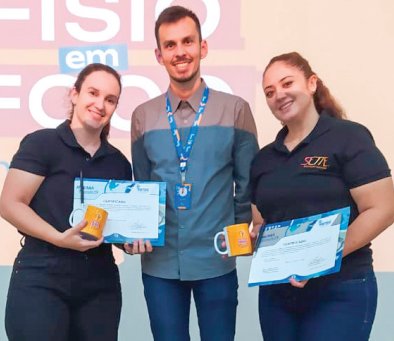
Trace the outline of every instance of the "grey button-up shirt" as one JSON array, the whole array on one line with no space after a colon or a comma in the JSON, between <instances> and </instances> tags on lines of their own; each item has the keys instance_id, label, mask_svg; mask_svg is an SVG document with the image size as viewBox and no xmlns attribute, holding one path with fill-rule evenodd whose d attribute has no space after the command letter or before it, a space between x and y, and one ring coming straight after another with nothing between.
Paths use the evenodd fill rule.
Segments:
<instances>
[{"instance_id":1,"label":"grey button-up shirt","mask_svg":"<svg viewBox=\"0 0 394 341\"><path fill-rule=\"evenodd\" d=\"M196 280L217 277L230 272L235 268L235 258L230 258L225 260L215 251L213 243L215 234L222 230L224 226L236 223L251 222L251 213L249 175L251 161L258 150L257 135L254 120L248 103L239 97L210 89L209 99L190 155L186 177L186 183L192 184L192 204L190 210L178 210L174 209L175 185L181 182L178 159L167 116L165 94L153 99L139 106L133 113L131 133L132 143L132 157L135 179L143 181L162 181L167 182L165 247L154 247L153 253L142 255L142 268L144 273L154 276L169 279ZM202 94L206 85L203 81L197 92L186 101L181 101L169 88L168 91L175 120L184 146L198 110Z\"/></svg>"}]
</instances>

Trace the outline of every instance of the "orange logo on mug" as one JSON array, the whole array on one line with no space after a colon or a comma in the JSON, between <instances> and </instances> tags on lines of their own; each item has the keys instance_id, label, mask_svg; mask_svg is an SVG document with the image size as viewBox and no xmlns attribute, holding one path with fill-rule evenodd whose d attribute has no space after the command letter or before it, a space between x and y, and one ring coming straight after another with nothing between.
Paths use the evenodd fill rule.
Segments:
<instances>
[{"instance_id":1,"label":"orange logo on mug","mask_svg":"<svg viewBox=\"0 0 394 341\"><path fill-rule=\"evenodd\" d=\"M99 240L102 236L102 232L104 228L107 218L108 212L96 206L88 205L85 214L84 219L88 221L87 226L81 230L81 234L84 239L93 240Z\"/></svg>"},{"instance_id":2,"label":"orange logo on mug","mask_svg":"<svg viewBox=\"0 0 394 341\"><path fill-rule=\"evenodd\" d=\"M214 240L214 244L216 251L220 254L226 254L231 257L231 256L248 255L252 253L252 247L250 238L249 233L249 229L248 224L244 223L242 224L238 224L226 226L221 232L217 233ZM226 250L222 251L218 249L218 238L224 234L226 246Z\"/></svg>"}]
</instances>

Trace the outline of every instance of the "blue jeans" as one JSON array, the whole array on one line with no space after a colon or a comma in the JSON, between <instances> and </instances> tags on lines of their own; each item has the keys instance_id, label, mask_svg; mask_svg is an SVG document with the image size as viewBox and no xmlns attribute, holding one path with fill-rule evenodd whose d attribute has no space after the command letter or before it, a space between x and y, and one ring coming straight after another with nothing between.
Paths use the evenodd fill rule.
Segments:
<instances>
[{"instance_id":1,"label":"blue jeans","mask_svg":"<svg viewBox=\"0 0 394 341\"><path fill-rule=\"evenodd\" d=\"M151 328L155 341L185 341L190 340L189 331L189 318L190 312L191 292L193 292L197 312L201 341L233 341L235 333L236 309L238 303L237 296L238 283L236 269L228 274L218 277L209 279L192 281L184 281L154 277L146 274L142 274L144 286L144 292L150 319Z\"/></svg>"},{"instance_id":2,"label":"blue jeans","mask_svg":"<svg viewBox=\"0 0 394 341\"><path fill-rule=\"evenodd\" d=\"M303 289L294 288L289 284L284 284L260 287L259 294L259 307L260 323L263 335L265 341L327 341L331 340L340 341L368 341L374 319L377 305L377 285L374 273L369 271L349 279L344 279L337 275L311 279Z\"/></svg>"}]
</instances>

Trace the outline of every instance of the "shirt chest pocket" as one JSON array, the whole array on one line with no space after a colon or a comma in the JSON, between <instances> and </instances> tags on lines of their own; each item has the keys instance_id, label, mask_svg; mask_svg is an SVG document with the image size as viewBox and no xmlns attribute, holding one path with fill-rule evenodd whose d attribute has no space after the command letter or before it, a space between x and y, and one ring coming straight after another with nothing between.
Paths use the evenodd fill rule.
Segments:
<instances>
[{"instance_id":1,"label":"shirt chest pocket","mask_svg":"<svg viewBox=\"0 0 394 341\"><path fill-rule=\"evenodd\" d=\"M147 157L153 165L153 168L160 167L165 167L167 168L171 165L176 166L174 165L179 164L175 147L172 136L170 130L155 130L145 134L144 139L144 149Z\"/></svg>"},{"instance_id":2,"label":"shirt chest pocket","mask_svg":"<svg viewBox=\"0 0 394 341\"><path fill-rule=\"evenodd\" d=\"M198 136L197 137L191 153L191 158L196 158L204 161L205 164L227 164L233 160L233 156L232 156L234 145L234 131L233 127L224 127L212 126L210 127L200 127Z\"/></svg>"}]
</instances>

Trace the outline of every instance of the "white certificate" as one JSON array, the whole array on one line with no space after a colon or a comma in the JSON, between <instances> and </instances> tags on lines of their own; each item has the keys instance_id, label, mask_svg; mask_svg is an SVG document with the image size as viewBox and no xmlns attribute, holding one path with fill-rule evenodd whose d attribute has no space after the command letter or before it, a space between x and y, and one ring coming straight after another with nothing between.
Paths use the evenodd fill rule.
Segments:
<instances>
[{"instance_id":1,"label":"white certificate","mask_svg":"<svg viewBox=\"0 0 394 341\"><path fill-rule=\"evenodd\" d=\"M104 238L104 242L117 243L122 243L126 242L131 243L136 239L149 239L157 242L153 245L161 245L161 239L164 243L164 240L162 212L163 187L164 185L164 201L165 199L165 184L157 182L140 182L116 180L83 179L84 197L84 207L91 205L97 206L107 211L108 215L107 221L103 232ZM80 187L81 183L79 177L74 180L74 209L79 208L82 204ZM81 215L79 220L83 220Z\"/></svg>"},{"instance_id":2,"label":"white certificate","mask_svg":"<svg viewBox=\"0 0 394 341\"><path fill-rule=\"evenodd\" d=\"M304 218L273 224L266 225L263 231L253 256L249 278L249 286L288 283L290 278L300 280L312 278L340 271L343 248L351 209L347 207L342 209Z\"/></svg>"}]
</instances>

